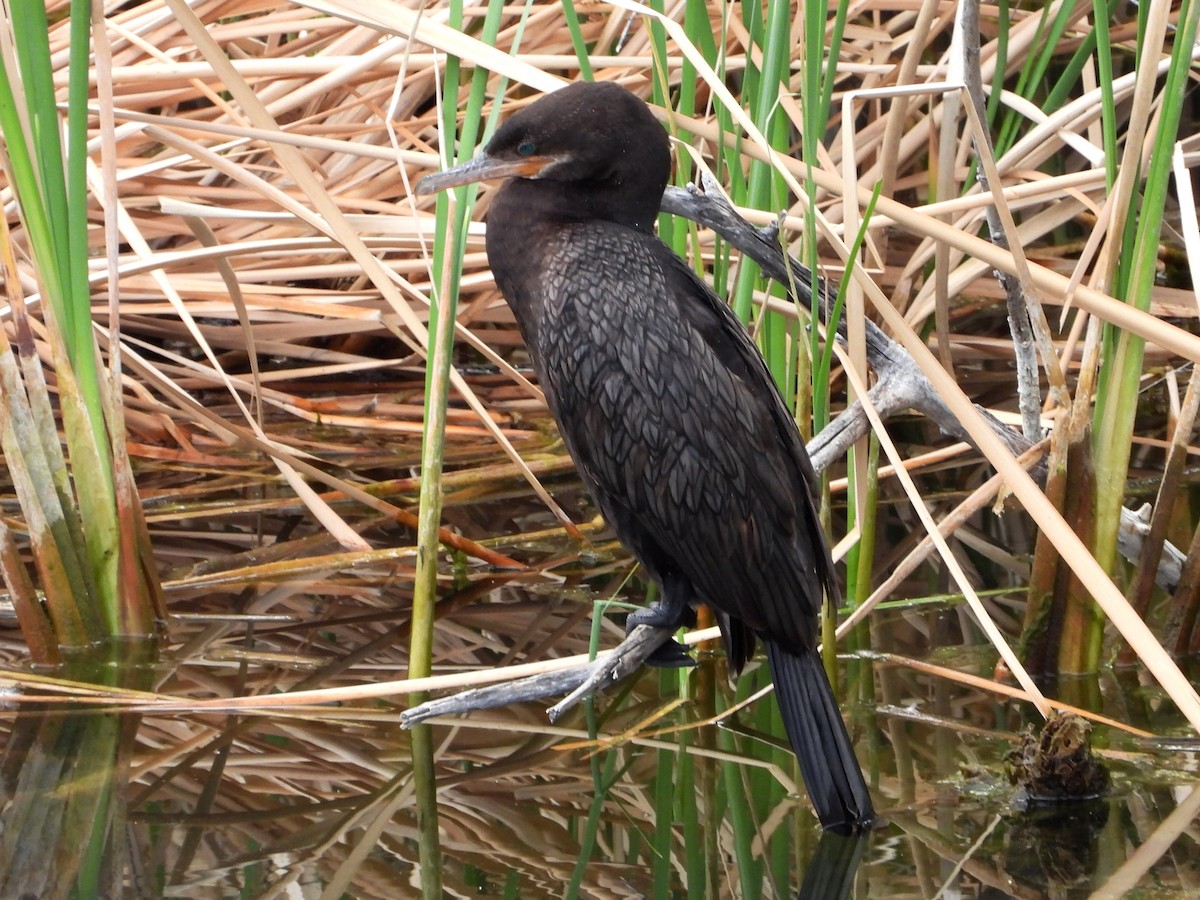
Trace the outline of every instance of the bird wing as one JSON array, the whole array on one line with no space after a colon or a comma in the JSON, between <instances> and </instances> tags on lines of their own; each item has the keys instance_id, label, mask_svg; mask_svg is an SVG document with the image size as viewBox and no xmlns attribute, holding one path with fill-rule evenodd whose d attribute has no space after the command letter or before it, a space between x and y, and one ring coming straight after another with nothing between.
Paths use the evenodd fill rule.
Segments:
<instances>
[{"instance_id":1,"label":"bird wing","mask_svg":"<svg viewBox=\"0 0 1200 900\"><path fill-rule=\"evenodd\" d=\"M815 478L796 427L756 347L734 315L693 272L656 238L606 222L568 225L550 252L538 351L542 380L569 449L608 522L657 576L680 573L690 581L698 597L757 631L798 647L814 647L822 590L836 591L811 491Z\"/></svg>"}]
</instances>

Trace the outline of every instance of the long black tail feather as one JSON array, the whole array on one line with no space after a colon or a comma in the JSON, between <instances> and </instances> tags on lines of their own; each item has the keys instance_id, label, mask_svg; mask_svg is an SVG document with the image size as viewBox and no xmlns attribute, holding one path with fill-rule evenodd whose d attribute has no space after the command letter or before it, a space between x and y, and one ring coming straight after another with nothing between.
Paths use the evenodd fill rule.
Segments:
<instances>
[{"instance_id":1,"label":"long black tail feather","mask_svg":"<svg viewBox=\"0 0 1200 900\"><path fill-rule=\"evenodd\" d=\"M768 640L767 653L778 703L790 742L797 756L805 786L820 822L825 829L846 833L860 832L869 828L875 817L868 790L820 657L816 651L792 652Z\"/></svg>"}]
</instances>

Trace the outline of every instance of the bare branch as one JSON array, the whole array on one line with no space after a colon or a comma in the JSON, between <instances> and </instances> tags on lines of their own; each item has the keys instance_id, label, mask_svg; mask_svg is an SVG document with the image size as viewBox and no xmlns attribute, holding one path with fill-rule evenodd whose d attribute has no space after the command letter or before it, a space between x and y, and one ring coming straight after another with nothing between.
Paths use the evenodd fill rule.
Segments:
<instances>
[{"instance_id":1,"label":"bare branch","mask_svg":"<svg viewBox=\"0 0 1200 900\"><path fill-rule=\"evenodd\" d=\"M638 626L610 654L590 664L466 692L428 702L401 714L402 726L407 727L432 716L464 713L570 692L564 700L549 710L552 722L583 698L628 676L674 633L669 629ZM742 218L712 183L706 192L692 184L685 188L668 187L662 203L663 210L706 225L759 264L765 274L802 295L796 300L808 306L814 281L807 267L782 252L773 227L759 230ZM868 360L878 379L869 396L884 417L911 408L925 415L946 434L973 444L969 435L909 354L869 319L865 324ZM822 471L870 428L859 404L854 403L833 420L808 446L815 470ZM1138 558L1147 528L1133 511L1123 511L1119 548L1128 559ZM975 407L1016 457L1030 449L1036 443L1002 423L983 407ZM1156 580L1169 591L1179 580L1181 553L1167 542ZM827 316L835 298L822 279L816 279L822 316ZM1045 470L1034 467L1034 476L1044 480ZM838 338L844 341L844 323L839 323Z\"/></svg>"},{"instance_id":2,"label":"bare branch","mask_svg":"<svg viewBox=\"0 0 1200 900\"><path fill-rule=\"evenodd\" d=\"M428 701L401 713L401 726L407 728L433 716L460 714L477 710L495 708L570 692L563 700L547 711L553 723L582 699L624 679L637 670L656 649L672 637L674 628L640 625L633 629L614 650L587 664L492 686L468 690L443 698Z\"/></svg>"}]
</instances>

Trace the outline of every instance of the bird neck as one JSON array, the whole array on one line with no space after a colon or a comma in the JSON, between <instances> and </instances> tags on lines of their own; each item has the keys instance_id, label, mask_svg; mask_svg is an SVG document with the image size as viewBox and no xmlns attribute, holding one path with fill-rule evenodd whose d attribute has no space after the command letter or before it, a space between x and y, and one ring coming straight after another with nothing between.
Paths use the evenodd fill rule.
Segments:
<instances>
[{"instance_id":1,"label":"bird neck","mask_svg":"<svg viewBox=\"0 0 1200 900\"><path fill-rule=\"evenodd\" d=\"M536 360L540 354L537 329L545 298L544 275L547 249L557 242L563 230L584 222L605 221L651 235L665 183L650 187L631 201L627 191L615 191L611 175L602 185L597 181L595 189L587 182L556 182L548 180L513 179L504 184L492 200L487 216L487 248L490 265L497 283L513 311L523 337Z\"/></svg>"},{"instance_id":2,"label":"bird neck","mask_svg":"<svg viewBox=\"0 0 1200 900\"><path fill-rule=\"evenodd\" d=\"M487 213L486 245L489 263L497 285L511 308L525 343L536 363L540 356L537 340L537 326L544 300L544 294L539 280L546 249L567 221L557 211L557 199L548 192L527 188L534 183L523 179L514 179L504 184L493 198Z\"/></svg>"}]
</instances>

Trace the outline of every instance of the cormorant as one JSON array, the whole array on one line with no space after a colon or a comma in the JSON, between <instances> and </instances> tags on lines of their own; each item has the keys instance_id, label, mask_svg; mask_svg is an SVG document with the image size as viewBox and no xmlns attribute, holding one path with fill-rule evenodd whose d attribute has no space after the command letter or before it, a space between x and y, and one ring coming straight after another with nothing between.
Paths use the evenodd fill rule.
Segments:
<instances>
[{"instance_id":1,"label":"cormorant","mask_svg":"<svg viewBox=\"0 0 1200 900\"><path fill-rule=\"evenodd\" d=\"M487 255L497 283L512 309L565 444L607 522L661 587L662 602L630 616L631 623L680 626L698 601L715 608L734 673L750 659L756 636L764 641L782 717L818 818L826 829L862 831L874 817L868 791L816 647L821 599L840 596L813 494L815 475L793 418L755 345L732 312L695 273L652 233L671 167L668 136L641 100L617 84L580 82L547 95L505 121L475 160L419 182L420 195L482 180L508 179L491 200L486 233Z\"/></svg>"}]
</instances>

